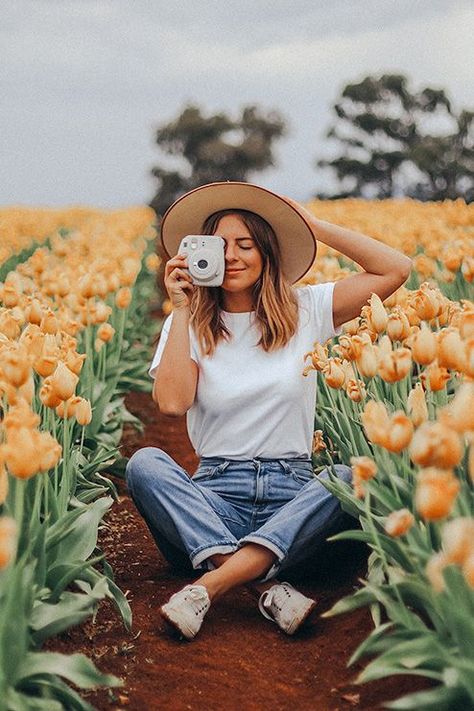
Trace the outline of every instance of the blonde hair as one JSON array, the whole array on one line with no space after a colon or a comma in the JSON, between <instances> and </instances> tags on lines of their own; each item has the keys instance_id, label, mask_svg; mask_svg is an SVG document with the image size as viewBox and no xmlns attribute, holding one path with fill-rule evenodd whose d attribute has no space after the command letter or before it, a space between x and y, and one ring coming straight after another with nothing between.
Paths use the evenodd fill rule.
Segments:
<instances>
[{"instance_id":1,"label":"blonde hair","mask_svg":"<svg viewBox=\"0 0 474 711\"><path fill-rule=\"evenodd\" d=\"M272 227L261 217L253 212L237 209L229 209L215 212L204 221L201 234L214 234L221 218L227 215L237 215L250 232L262 257L263 263L262 273L253 287L252 298L257 323L260 325L261 337L257 345L269 352L285 346L298 329L298 300L293 288L281 271L281 258L279 244ZM223 306L223 296L221 287L199 287L193 294L190 305L190 322L195 333L203 355L213 355L217 344L222 339L229 340L231 335L224 323L221 313Z\"/></svg>"}]
</instances>

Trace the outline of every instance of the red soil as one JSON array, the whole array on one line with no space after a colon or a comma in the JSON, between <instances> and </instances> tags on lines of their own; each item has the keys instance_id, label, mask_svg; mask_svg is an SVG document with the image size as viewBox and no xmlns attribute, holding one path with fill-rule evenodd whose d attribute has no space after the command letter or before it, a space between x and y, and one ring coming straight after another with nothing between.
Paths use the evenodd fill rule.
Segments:
<instances>
[{"instance_id":1,"label":"red soil","mask_svg":"<svg viewBox=\"0 0 474 711\"><path fill-rule=\"evenodd\" d=\"M428 686L428 682L414 677L394 677L360 686L353 683L363 664L345 668L350 655L373 628L369 613L366 609L328 619L316 618L309 627L293 637L288 637L258 612L256 598L246 588L235 589L217 601L208 613L198 636L190 643L169 636L157 611L170 595L191 580L174 574L155 545L147 528L127 494L124 482L115 479L121 495L119 503L112 507L100 536L100 542L115 572L117 584L126 592L133 611L133 631L127 634L112 604L101 604L95 623L89 621L49 642L46 648L64 652L82 651L94 660L99 668L122 678L125 684L121 689L81 692L99 710L126 709L137 711L203 709L290 710L343 711L347 709L381 709L383 702ZM170 418L160 413L149 395L129 392L126 399L127 408L145 423L143 437L127 426L122 443L122 453L128 457L138 448L151 445L164 449L192 475L198 462L187 435L185 418ZM339 549L312 577L306 576L297 585L302 592L319 600L319 612L327 610L340 598L354 590L366 570L366 551L351 543L338 543Z\"/></svg>"}]
</instances>

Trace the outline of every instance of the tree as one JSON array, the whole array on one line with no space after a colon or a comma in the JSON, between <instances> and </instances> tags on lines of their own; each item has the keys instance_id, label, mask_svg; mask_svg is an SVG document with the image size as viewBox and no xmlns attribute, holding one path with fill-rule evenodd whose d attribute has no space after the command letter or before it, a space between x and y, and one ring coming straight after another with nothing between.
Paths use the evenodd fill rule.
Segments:
<instances>
[{"instance_id":1,"label":"tree","mask_svg":"<svg viewBox=\"0 0 474 711\"><path fill-rule=\"evenodd\" d=\"M468 202L474 201L474 112L463 110L457 116L443 89L425 88L421 91L413 93L408 90L406 76L386 74L379 78L368 76L359 83L346 85L334 108L337 118L325 135L343 144L343 155L331 160L321 159L316 162L317 167L329 167L335 171L343 189L336 194L318 194L319 199L355 196L386 198L402 193L420 200L440 200L462 197ZM454 129L449 135L431 134L425 128L426 122L434 120L439 122L449 120ZM407 172L412 174L410 183Z\"/></svg>"},{"instance_id":2,"label":"tree","mask_svg":"<svg viewBox=\"0 0 474 711\"><path fill-rule=\"evenodd\" d=\"M170 170L160 166L154 167L150 173L159 181L158 191L149 205L161 216L169 205L182 194L193 188L209 182L233 180L246 182L250 173L261 170L275 164L272 149L274 140L285 134L286 128L283 118L273 110L264 115L255 105L243 107L240 118L234 120L224 113L218 113L208 117L203 116L200 107L188 104L175 120L161 126L156 132L156 141L163 154L181 159L182 169Z\"/></svg>"}]
</instances>

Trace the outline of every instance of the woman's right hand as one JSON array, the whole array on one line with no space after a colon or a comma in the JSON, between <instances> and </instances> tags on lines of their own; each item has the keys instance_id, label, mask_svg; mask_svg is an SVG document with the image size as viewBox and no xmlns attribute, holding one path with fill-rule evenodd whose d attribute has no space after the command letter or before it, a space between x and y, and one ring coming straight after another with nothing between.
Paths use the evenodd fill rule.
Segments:
<instances>
[{"instance_id":1,"label":"woman's right hand","mask_svg":"<svg viewBox=\"0 0 474 711\"><path fill-rule=\"evenodd\" d=\"M179 254L167 261L165 267L164 284L171 302L174 308L180 308L189 307L193 293L196 287L193 283L190 275L186 270L188 265L187 256Z\"/></svg>"}]
</instances>

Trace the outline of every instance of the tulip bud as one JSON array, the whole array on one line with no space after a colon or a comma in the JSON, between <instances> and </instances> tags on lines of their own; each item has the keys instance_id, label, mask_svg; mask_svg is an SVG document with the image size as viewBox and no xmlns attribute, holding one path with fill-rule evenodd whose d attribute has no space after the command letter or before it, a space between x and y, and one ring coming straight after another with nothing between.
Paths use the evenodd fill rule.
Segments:
<instances>
[{"instance_id":1,"label":"tulip bud","mask_svg":"<svg viewBox=\"0 0 474 711\"><path fill-rule=\"evenodd\" d=\"M2 445L4 458L9 471L13 475L22 479L26 479L38 473L39 467L37 445L33 433L36 431L26 427L10 428L7 437L7 443Z\"/></svg>"},{"instance_id":2,"label":"tulip bud","mask_svg":"<svg viewBox=\"0 0 474 711\"><path fill-rule=\"evenodd\" d=\"M380 444L380 442L384 440L386 432L389 426L390 422L388 414L384 404L378 401L370 400L366 405L361 417L364 430L369 440L376 444Z\"/></svg>"},{"instance_id":3,"label":"tulip bud","mask_svg":"<svg viewBox=\"0 0 474 711\"><path fill-rule=\"evenodd\" d=\"M2 369L4 377L9 383L15 387L19 387L28 381L31 371L31 362L25 347L16 344L8 349L4 349L0 354L0 366Z\"/></svg>"},{"instance_id":4,"label":"tulip bud","mask_svg":"<svg viewBox=\"0 0 474 711\"><path fill-rule=\"evenodd\" d=\"M53 335L57 333L59 329L59 325L58 320L52 310L48 309L48 311L44 315L41 321L40 326L41 331Z\"/></svg>"},{"instance_id":5,"label":"tulip bud","mask_svg":"<svg viewBox=\"0 0 474 711\"><path fill-rule=\"evenodd\" d=\"M407 348L403 347L394 351L388 355L384 355L382 351L379 351L379 359L378 370L381 378L386 382L390 383L397 382L403 379L411 370L412 363L411 358L411 351Z\"/></svg>"},{"instance_id":6,"label":"tulip bud","mask_svg":"<svg viewBox=\"0 0 474 711\"><path fill-rule=\"evenodd\" d=\"M385 530L388 535L392 537L398 537L406 534L412 526L414 522L414 516L408 509L404 508L390 513L385 522Z\"/></svg>"},{"instance_id":7,"label":"tulip bud","mask_svg":"<svg viewBox=\"0 0 474 711\"><path fill-rule=\"evenodd\" d=\"M0 313L0 333L4 334L8 339L13 340L17 340L20 334L20 326L17 320L13 317L9 311L5 311L2 313Z\"/></svg>"},{"instance_id":8,"label":"tulip bud","mask_svg":"<svg viewBox=\"0 0 474 711\"><path fill-rule=\"evenodd\" d=\"M415 495L415 501L416 509L425 520L437 520L446 517L451 511L460 488L460 483L451 470L444 470L432 467L419 471Z\"/></svg>"},{"instance_id":9,"label":"tulip bud","mask_svg":"<svg viewBox=\"0 0 474 711\"><path fill-rule=\"evenodd\" d=\"M378 361L377 348L372 345L364 345L361 350L359 358L357 360L357 367L359 371L364 377L371 378L376 375L378 368Z\"/></svg>"},{"instance_id":10,"label":"tulip bud","mask_svg":"<svg viewBox=\"0 0 474 711\"><path fill-rule=\"evenodd\" d=\"M26 307L25 311L25 315L27 320L30 324L34 324L39 326L43 317L44 313L40 303L38 299L32 299L31 303Z\"/></svg>"},{"instance_id":11,"label":"tulip bud","mask_svg":"<svg viewBox=\"0 0 474 711\"><path fill-rule=\"evenodd\" d=\"M85 354L81 354L70 351L66 354L65 363L70 371L79 376L82 369L83 363L88 356Z\"/></svg>"},{"instance_id":12,"label":"tulip bud","mask_svg":"<svg viewBox=\"0 0 474 711\"><path fill-rule=\"evenodd\" d=\"M420 364L427 365L433 362L436 357L437 351L437 343L435 334L431 330L425 323L423 323L420 330L414 334L410 344L413 360Z\"/></svg>"},{"instance_id":13,"label":"tulip bud","mask_svg":"<svg viewBox=\"0 0 474 711\"><path fill-rule=\"evenodd\" d=\"M17 538L17 526L16 522L13 518L5 516L0 516L0 570L5 569L13 560L16 554Z\"/></svg>"},{"instance_id":14,"label":"tulip bud","mask_svg":"<svg viewBox=\"0 0 474 711\"><path fill-rule=\"evenodd\" d=\"M44 379L39 391L39 397L43 405L50 408L56 408L62 401L57 394L53 389L50 380L51 376Z\"/></svg>"},{"instance_id":15,"label":"tulip bud","mask_svg":"<svg viewBox=\"0 0 474 711\"><path fill-rule=\"evenodd\" d=\"M446 382L450 379L450 375L447 369L439 366L436 360L428 366L421 374L420 378L424 388L433 391L438 391L445 388Z\"/></svg>"},{"instance_id":16,"label":"tulip bud","mask_svg":"<svg viewBox=\"0 0 474 711\"><path fill-rule=\"evenodd\" d=\"M146 267L149 272L154 273L158 270L162 262L159 256L153 253L147 256L145 260Z\"/></svg>"},{"instance_id":17,"label":"tulip bud","mask_svg":"<svg viewBox=\"0 0 474 711\"><path fill-rule=\"evenodd\" d=\"M437 353L438 363L441 367L445 367L449 369L463 370L465 360L464 345L457 330L451 327L449 327L438 332L438 348Z\"/></svg>"},{"instance_id":18,"label":"tulip bud","mask_svg":"<svg viewBox=\"0 0 474 711\"><path fill-rule=\"evenodd\" d=\"M352 456L350 460L353 472L353 476L359 479L366 481L372 479L376 475L377 471L377 466L375 462L369 457L365 456Z\"/></svg>"},{"instance_id":19,"label":"tulip bud","mask_svg":"<svg viewBox=\"0 0 474 711\"><path fill-rule=\"evenodd\" d=\"M74 393L79 379L78 376L71 372L62 361L59 361L56 369L50 378L50 383L53 390L62 400L68 400Z\"/></svg>"},{"instance_id":20,"label":"tulip bud","mask_svg":"<svg viewBox=\"0 0 474 711\"><path fill-rule=\"evenodd\" d=\"M75 408L75 417L79 425L84 426L88 425L92 421L92 416L91 403L87 399L81 398L80 399Z\"/></svg>"},{"instance_id":21,"label":"tulip bud","mask_svg":"<svg viewBox=\"0 0 474 711\"><path fill-rule=\"evenodd\" d=\"M110 342L115 334L115 330L110 323L102 323L100 327L98 328L97 333L97 337L101 340L105 342Z\"/></svg>"},{"instance_id":22,"label":"tulip bud","mask_svg":"<svg viewBox=\"0 0 474 711\"><path fill-rule=\"evenodd\" d=\"M410 324L406 316L400 306L396 306L388 317L388 321L386 329L389 337L391 341L401 341L408 337L410 330Z\"/></svg>"},{"instance_id":23,"label":"tulip bud","mask_svg":"<svg viewBox=\"0 0 474 711\"><path fill-rule=\"evenodd\" d=\"M390 424L384 436L380 442L381 446L390 451L398 453L399 452L408 446L412 438L414 429L411 421L403 411L396 411L390 419Z\"/></svg>"},{"instance_id":24,"label":"tulip bud","mask_svg":"<svg viewBox=\"0 0 474 711\"><path fill-rule=\"evenodd\" d=\"M410 392L407 399L408 412L415 427L419 427L424 422L428 420L428 410L424 391L421 383L419 381Z\"/></svg>"},{"instance_id":25,"label":"tulip bud","mask_svg":"<svg viewBox=\"0 0 474 711\"><path fill-rule=\"evenodd\" d=\"M378 334L384 331L387 325L388 318L386 310L378 294L372 293L370 299L370 325Z\"/></svg>"},{"instance_id":26,"label":"tulip bud","mask_svg":"<svg viewBox=\"0 0 474 711\"><path fill-rule=\"evenodd\" d=\"M323 369L323 372L326 382L330 387L338 389L344 384L345 379L345 375L344 371L342 367L342 362L340 358L330 358L327 363Z\"/></svg>"},{"instance_id":27,"label":"tulip bud","mask_svg":"<svg viewBox=\"0 0 474 711\"><path fill-rule=\"evenodd\" d=\"M132 258L128 257L123 260L121 264L121 277L120 275L121 284L126 287L132 286L136 280L141 268L141 263L139 259Z\"/></svg>"}]
</instances>

